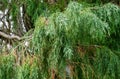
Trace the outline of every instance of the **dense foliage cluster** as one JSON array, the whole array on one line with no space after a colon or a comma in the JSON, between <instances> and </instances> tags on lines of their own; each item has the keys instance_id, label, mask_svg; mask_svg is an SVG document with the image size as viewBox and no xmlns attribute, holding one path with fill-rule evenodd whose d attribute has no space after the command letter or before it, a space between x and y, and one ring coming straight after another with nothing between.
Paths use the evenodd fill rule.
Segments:
<instances>
[{"instance_id":1,"label":"dense foliage cluster","mask_svg":"<svg viewBox=\"0 0 120 79\"><path fill-rule=\"evenodd\" d=\"M103 4L105 5L95 6L91 6L88 4L74 2L70 2L65 10L61 7L59 5L55 5L58 11L54 13L52 11L54 10L48 10L50 11L50 15L44 15L45 11L41 16L39 16L40 12L44 11L42 7L44 5L40 5L34 0L25 0L21 1L26 4L31 4L31 5L32 6L26 6L27 10L26 12L27 16L32 16L33 14L33 17L29 18L35 27L34 32L32 38L28 39L26 34L23 38L25 37L27 38L23 41L22 41L12 49L10 54L4 53L0 55L0 79L119 79L120 77L120 41L119 43L120 35L120 7L111 3ZM29 45L27 46L24 45L25 41L29 41ZM32 5L32 4L36 4L41 9L37 9L35 5ZM59 11L59 9L62 9L62 12ZM11 10L13 10L18 8L14 8ZM18 14L14 13L12 14L16 15ZM16 20L16 16L12 16L15 18ZM28 34L29 36L31 32L29 32ZM89 0L92 1L94 0ZM43 4L46 5L48 4Z\"/></svg>"},{"instance_id":2,"label":"dense foliage cluster","mask_svg":"<svg viewBox=\"0 0 120 79\"><path fill-rule=\"evenodd\" d=\"M120 76L120 71L119 66L120 62L119 59L119 55L117 55L115 49L117 50L120 49L120 45L115 45L120 41L114 41L117 43L110 43L111 41L112 40L117 38L112 37L117 35L119 40L119 31L120 25L119 27L120 22L119 18L120 14L120 8L117 6L110 3L107 4L103 6L93 7L83 7L83 5L75 2L71 2L63 13L59 12L53 14L49 17L48 18L40 17L36 22L36 26L33 39L34 50L40 57L42 64L49 70L50 69L56 71L56 75L57 74L62 78L61 72L63 73L66 66L69 65L74 66L74 70L71 76L75 78L75 79L79 78L88 79L97 79L95 78L104 79L118 79ZM73 64L71 63L80 63L78 64ZM43 72L46 68L44 68L43 66Z\"/></svg>"}]
</instances>

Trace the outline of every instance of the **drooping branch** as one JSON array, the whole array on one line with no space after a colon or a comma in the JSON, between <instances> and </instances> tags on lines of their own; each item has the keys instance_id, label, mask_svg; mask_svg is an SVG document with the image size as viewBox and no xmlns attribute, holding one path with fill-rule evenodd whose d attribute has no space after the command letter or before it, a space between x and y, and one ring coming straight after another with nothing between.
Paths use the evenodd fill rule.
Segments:
<instances>
[{"instance_id":1,"label":"drooping branch","mask_svg":"<svg viewBox=\"0 0 120 79\"><path fill-rule=\"evenodd\" d=\"M17 36L18 35L11 35L13 36L8 35L5 33L1 31L0 32L0 36L5 38L8 39L14 39L21 40L21 37Z\"/></svg>"}]
</instances>

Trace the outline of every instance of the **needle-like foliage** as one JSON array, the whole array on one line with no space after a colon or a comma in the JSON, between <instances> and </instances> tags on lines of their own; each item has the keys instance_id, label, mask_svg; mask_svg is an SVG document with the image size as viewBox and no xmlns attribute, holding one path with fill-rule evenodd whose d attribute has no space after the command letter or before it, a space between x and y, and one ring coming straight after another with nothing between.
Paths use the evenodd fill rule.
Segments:
<instances>
[{"instance_id":1,"label":"needle-like foliage","mask_svg":"<svg viewBox=\"0 0 120 79\"><path fill-rule=\"evenodd\" d=\"M81 6L83 5L80 4L75 2L71 2L63 13L60 12L52 14L51 16L47 18L41 17L36 21L36 26L33 39L34 50L37 55L39 55L42 62L42 63L46 68L43 67L41 71L41 72L46 70L44 69L53 70L54 70L56 74L60 76L62 78L63 73L65 69L65 68L68 64L68 61L72 62L70 63L69 64L72 66L74 66L73 70L72 77L75 79L103 79L117 79L120 77L119 58L116 54L108 48L104 48L104 42L106 47L107 46L106 39L109 38L112 33L117 31L116 27L118 27L120 23L119 21L119 17L120 13L119 14L120 9L118 6L111 4L107 4L102 7L92 8L87 7L87 8ZM80 63L78 64L70 64L76 62L74 63ZM50 75L53 73L47 73ZM59 67L60 68L62 69L60 71Z\"/></svg>"},{"instance_id":2,"label":"needle-like foliage","mask_svg":"<svg viewBox=\"0 0 120 79\"><path fill-rule=\"evenodd\" d=\"M58 12L54 13L48 17L44 17L40 16L39 18L35 17L36 19L34 33L32 37L32 39L27 39L23 41L13 49L11 54L6 54L8 53L2 54L0 56L0 79L119 79L120 77L120 41L119 43L120 37L120 8L116 5L110 3L100 6L91 7L89 6L75 2L70 2L64 12ZM25 41L28 41L29 43L28 45L24 45ZM27 38L27 34L24 36Z\"/></svg>"},{"instance_id":3,"label":"needle-like foliage","mask_svg":"<svg viewBox=\"0 0 120 79\"><path fill-rule=\"evenodd\" d=\"M92 11L101 19L101 20L109 24L110 30L110 37L108 37L106 43L107 41L107 45L112 49L116 49L114 50L120 49L120 41L119 43L120 35L120 17L119 19L120 15L120 8L116 5L109 3L105 5L98 8L98 9Z\"/></svg>"}]
</instances>

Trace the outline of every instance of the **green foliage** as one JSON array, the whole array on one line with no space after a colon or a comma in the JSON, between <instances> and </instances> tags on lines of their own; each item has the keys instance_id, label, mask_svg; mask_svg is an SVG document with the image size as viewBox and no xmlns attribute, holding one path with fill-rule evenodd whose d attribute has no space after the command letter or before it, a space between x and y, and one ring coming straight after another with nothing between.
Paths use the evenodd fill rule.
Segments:
<instances>
[{"instance_id":1,"label":"green foliage","mask_svg":"<svg viewBox=\"0 0 120 79\"><path fill-rule=\"evenodd\" d=\"M31 22L33 22L34 24L34 22L39 15L45 13L46 7L47 5L44 3L43 3L39 0L38 1L34 0L26 0L25 4L27 5L25 5L26 11L26 15L27 13L30 18L31 18Z\"/></svg>"},{"instance_id":2,"label":"green foliage","mask_svg":"<svg viewBox=\"0 0 120 79\"><path fill-rule=\"evenodd\" d=\"M113 4L109 3L103 6L98 9L95 10L95 14L103 21L108 23L110 28L111 28L111 33L116 32L118 31L116 31L117 29L115 28L119 27L119 23L120 19L118 18L120 15L120 8L117 6Z\"/></svg>"},{"instance_id":3,"label":"green foliage","mask_svg":"<svg viewBox=\"0 0 120 79\"><path fill-rule=\"evenodd\" d=\"M27 55L26 58L24 55L21 60L21 64L18 64L17 62L18 58L16 58L16 56L13 51L12 53L7 55L7 54L2 55L1 53L0 60L0 79L40 79L39 76L40 71L39 73L39 71L37 58L35 56L31 56Z\"/></svg>"},{"instance_id":4,"label":"green foliage","mask_svg":"<svg viewBox=\"0 0 120 79\"><path fill-rule=\"evenodd\" d=\"M65 68L67 64L67 59L71 62L76 62L81 64L77 65L72 65L75 67L75 71L73 72L78 75L74 75L72 76L76 78L74 79L80 79L78 78L85 79L107 79L105 78L114 79L118 79L119 77L120 72L119 63L119 57L114 54L114 52L108 48L101 47L103 46L109 46L106 41L107 38L110 37L113 32L113 29L116 33L117 29L111 27L115 27L119 27L118 26L120 22L118 22L119 20L118 16L119 14L119 9L117 6L113 5L107 4L102 7L95 8L89 7L84 7L80 4L75 2L71 2L68 6L64 12L57 12L53 14L49 17L47 18L41 17L37 20L35 25L36 27L34 32L33 41L34 50L37 56L38 54L41 61L41 64L45 66L45 67L40 66L42 67L42 71L46 71L48 75L44 78L48 78L51 73L49 73L45 70L53 69L60 78L63 74L58 73L57 71L62 72ZM61 71L57 68L59 68L62 67ZM79 74L80 75L82 76L80 78ZM110 26L113 25L115 26Z\"/></svg>"},{"instance_id":5,"label":"green foliage","mask_svg":"<svg viewBox=\"0 0 120 79\"><path fill-rule=\"evenodd\" d=\"M114 52L109 49L105 47L104 47L100 49L97 49L98 52L96 53L97 55L96 54L95 67L94 68L96 69L95 73L98 74L99 79L118 79L120 76L120 67L119 69L120 61L119 56L116 55L115 52Z\"/></svg>"},{"instance_id":6,"label":"green foliage","mask_svg":"<svg viewBox=\"0 0 120 79\"><path fill-rule=\"evenodd\" d=\"M110 38L109 36L106 40L107 45L111 48L114 49L120 49L120 42L118 41L120 37L120 18L117 17L120 17L120 8L116 5L109 3L95 10L92 11L103 21L109 24L110 30Z\"/></svg>"},{"instance_id":7,"label":"green foliage","mask_svg":"<svg viewBox=\"0 0 120 79\"><path fill-rule=\"evenodd\" d=\"M42 10L47 8L40 8L41 7L45 7L37 2L38 2L34 0L26 0L24 4L27 4L27 13L31 18L33 22L33 24L36 19L34 33L32 39L24 40L25 41L29 41L31 44L27 47L23 44L26 43L22 41L20 45L16 46L12 54L2 55L0 57L0 79L52 79L53 75L55 75L57 79L64 79L67 75L73 79L119 79L120 77L120 67L119 69L120 61L120 42L118 41L120 38L120 31L119 33L120 27L120 18L119 20L120 14L120 8L117 6L110 3L100 6L89 7L88 5L87 8L84 4L80 4L76 2L70 2L64 12L56 12L50 15L49 17L43 16L38 17ZM67 71L65 71L67 66L70 66L70 73L67 73ZM18 8L13 8L14 12ZM52 6L57 6L56 8L60 6L58 5L54 5ZM40 9L39 9L35 7L39 7ZM48 5L46 6L50 8ZM15 14L17 13L12 13ZM14 76L12 75L15 74Z\"/></svg>"},{"instance_id":8,"label":"green foliage","mask_svg":"<svg viewBox=\"0 0 120 79\"><path fill-rule=\"evenodd\" d=\"M17 79L39 79L38 76L38 68L36 59L33 58L32 60L32 57L28 58L27 56L24 61L23 59L22 65L17 67Z\"/></svg>"},{"instance_id":9,"label":"green foliage","mask_svg":"<svg viewBox=\"0 0 120 79\"><path fill-rule=\"evenodd\" d=\"M16 74L16 70L15 63L14 56L10 55L4 55L0 56L0 79L8 79L15 78ZM13 74L14 74L14 75L13 76Z\"/></svg>"},{"instance_id":10,"label":"green foliage","mask_svg":"<svg viewBox=\"0 0 120 79\"><path fill-rule=\"evenodd\" d=\"M119 0L76 0L81 2L84 1L90 3L94 3L99 4L104 3L113 2L119 4Z\"/></svg>"}]
</instances>

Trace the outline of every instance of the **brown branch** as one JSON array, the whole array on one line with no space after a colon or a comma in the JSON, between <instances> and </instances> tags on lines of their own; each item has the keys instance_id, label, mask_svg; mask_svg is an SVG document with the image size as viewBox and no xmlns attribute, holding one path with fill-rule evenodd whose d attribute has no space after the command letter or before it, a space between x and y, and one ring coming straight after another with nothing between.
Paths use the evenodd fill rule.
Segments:
<instances>
[{"instance_id":1,"label":"brown branch","mask_svg":"<svg viewBox=\"0 0 120 79\"><path fill-rule=\"evenodd\" d=\"M16 35L11 36L6 34L6 33L0 31L0 36L5 38L8 39L14 39L21 40L21 37L20 37Z\"/></svg>"}]
</instances>

